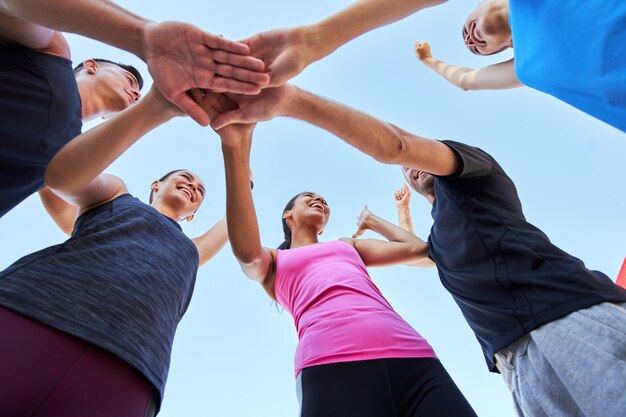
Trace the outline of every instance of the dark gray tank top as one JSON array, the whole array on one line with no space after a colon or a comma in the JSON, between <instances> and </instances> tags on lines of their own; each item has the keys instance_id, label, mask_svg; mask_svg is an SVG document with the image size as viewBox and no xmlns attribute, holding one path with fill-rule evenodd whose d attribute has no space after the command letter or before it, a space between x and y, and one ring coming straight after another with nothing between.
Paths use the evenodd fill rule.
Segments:
<instances>
[{"instance_id":1,"label":"dark gray tank top","mask_svg":"<svg viewBox=\"0 0 626 417\"><path fill-rule=\"evenodd\" d=\"M114 354L134 367L150 381L162 397L169 367L172 343L176 328L190 301L200 258L195 245L183 232L176 222L130 195L126 194L81 215L76 222L72 236L65 243L47 248L22 258L0 274L0 305L94 344Z\"/></svg>"}]
</instances>

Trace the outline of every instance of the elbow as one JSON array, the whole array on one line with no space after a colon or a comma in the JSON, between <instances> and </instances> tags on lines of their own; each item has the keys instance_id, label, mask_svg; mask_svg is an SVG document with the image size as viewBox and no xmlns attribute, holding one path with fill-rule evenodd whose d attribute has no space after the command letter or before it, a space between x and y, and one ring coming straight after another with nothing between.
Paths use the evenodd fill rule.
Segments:
<instances>
[{"instance_id":1,"label":"elbow","mask_svg":"<svg viewBox=\"0 0 626 417\"><path fill-rule=\"evenodd\" d=\"M424 242L420 242L420 243L413 246L412 251L412 256L414 256L415 260L418 261L422 261L426 259L428 259L429 253L429 249L428 245Z\"/></svg>"},{"instance_id":2,"label":"elbow","mask_svg":"<svg viewBox=\"0 0 626 417\"><path fill-rule=\"evenodd\" d=\"M405 151L407 142L407 137L406 133L397 127L390 124L391 133L389 138L389 142L385 143L376 153L371 156L378 162L386 164L399 164Z\"/></svg>"}]
</instances>

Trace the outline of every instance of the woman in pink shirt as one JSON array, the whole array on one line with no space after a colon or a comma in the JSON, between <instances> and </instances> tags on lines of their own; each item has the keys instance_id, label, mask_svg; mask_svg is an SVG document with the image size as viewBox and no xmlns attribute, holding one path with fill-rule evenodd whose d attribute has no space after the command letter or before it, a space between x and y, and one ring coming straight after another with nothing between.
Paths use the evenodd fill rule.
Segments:
<instances>
[{"instance_id":1,"label":"woman in pink shirt","mask_svg":"<svg viewBox=\"0 0 626 417\"><path fill-rule=\"evenodd\" d=\"M375 223L389 241L347 238L321 244L317 238L329 220L330 209L322 197L312 192L300 193L290 200L282 215L286 242L278 250L262 247L250 188L249 171L249 157L253 125L232 125L217 131L221 138L226 174L228 230L233 251L246 275L261 284L270 297L282 305L293 316L299 339L295 360L295 369L302 417L376 417L407 416L454 417L477 416L440 363L430 345L395 312L368 275L366 267L410 263L428 256L427 244L408 232L366 211L361 216L362 229L371 227Z\"/></svg>"}]
</instances>

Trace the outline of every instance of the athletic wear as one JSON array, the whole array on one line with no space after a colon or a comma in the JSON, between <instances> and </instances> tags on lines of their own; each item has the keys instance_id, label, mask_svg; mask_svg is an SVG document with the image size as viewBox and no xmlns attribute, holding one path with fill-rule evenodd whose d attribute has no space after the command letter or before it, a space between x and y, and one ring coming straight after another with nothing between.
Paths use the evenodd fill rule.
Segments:
<instances>
[{"instance_id":1,"label":"athletic wear","mask_svg":"<svg viewBox=\"0 0 626 417\"><path fill-rule=\"evenodd\" d=\"M148 379L162 396L168 372L173 338L177 325L186 309L191 297L199 261L197 249L191 240L186 237L177 223L153 208L126 194L86 212L78 218L71 238L64 243L34 253L19 260L0 274L0 305L98 346L114 354L134 367Z\"/></svg>"},{"instance_id":2,"label":"athletic wear","mask_svg":"<svg viewBox=\"0 0 626 417\"><path fill-rule=\"evenodd\" d=\"M519 417L624 417L626 410L626 396L623 391L626 378L626 304L602 303L585 309L579 310L534 330L497 354L498 367L513 395L515 409Z\"/></svg>"},{"instance_id":3,"label":"athletic wear","mask_svg":"<svg viewBox=\"0 0 626 417\"><path fill-rule=\"evenodd\" d=\"M524 84L555 97L621 130L626 132L626 0L593 1L585 0L509 0L509 7L515 58L515 71L518 79Z\"/></svg>"},{"instance_id":4,"label":"athletic wear","mask_svg":"<svg viewBox=\"0 0 626 417\"><path fill-rule=\"evenodd\" d=\"M626 291L618 287L604 274L586 269L582 262L553 245L544 233L526 221L514 184L492 157L480 149L455 142L443 141L457 154L460 165L458 172L448 177L435 177L434 184L435 198L432 211L434 222L429 239L430 256L436 263L442 283L453 296L481 345L489 368L495 370L493 358L494 354L536 328L573 312L605 301L626 302Z\"/></svg>"},{"instance_id":5,"label":"athletic wear","mask_svg":"<svg viewBox=\"0 0 626 417\"><path fill-rule=\"evenodd\" d=\"M153 402L154 390L152 384L135 369L115 356L91 344L11 311L0 307L0 361L0 416L10 417L154 417L155 411Z\"/></svg>"},{"instance_id":6,"label":"athletic wear","mask_svg":"<svg viewBox=\"0 0 626 417\"><path fill-rule=\"evenodd\" d=\"M11 46L0 43L0 218L27 197L43 187L43 177L49 161L64 145L79 134L82 126L81 117L81 102L74 74L69 60L48 54L38 52L19 46Z\"/></svg>"},{"instance_id":7,"label":"athletic wear","mask_svg":"<svg viewBox=\"0 0 626 417\"><path fill-rule=\"evenodd\" d=\"M296 375L304 368L322 364L388 358L414 358L435 357L434 351L420 335L396 313L372 281L360 256L353 246L340 240L277 251L275 285L276 299L294 318L299 340L295 360Z\"/></svg>"},{"instance_id":8,"label":"athletic wear","mask_svg":"<svg viewBox=\"0 0 626 417\"><path fill-rule=\"evenodd\" d=\"M438 360L433 358L383 359L329 364L305 368L298 377L298 385L301 401L301 417L476 417L475 413Z\"/></svg>"}]
</instances>

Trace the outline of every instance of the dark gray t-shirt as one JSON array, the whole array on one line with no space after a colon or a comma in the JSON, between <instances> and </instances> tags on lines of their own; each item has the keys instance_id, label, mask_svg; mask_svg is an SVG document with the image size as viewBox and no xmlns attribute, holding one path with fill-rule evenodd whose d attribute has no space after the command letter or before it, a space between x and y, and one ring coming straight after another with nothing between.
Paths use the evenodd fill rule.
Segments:
<instances>
[{"instance_id":1,"label":"dark gray t-shirt","mask_svg":"<svg viewBox=\"0 0 626 417\"><path fill-rule=\"evenodd\" d=\"M480 149L453 141L443 141L457 154L460 164L459 172L447 177L435 177L435 200L432 211L434 222L429 238L430 256L436 263L441 281L454 298L481 345L488 365L495 372L493 355L527 333L544 324L562 317L574 311L605 301L626 302L626 291L618 287L603 273L587 269L582 261L556 247L544 233L525 219L515 186L493 157Z\"/></svg>"},{"instance_id":2,"label":"dark gray t-shirt","mask_svg":"<svg viewBox=\"0 0 626 417\"><path fill-rule=\"evenodd\" d=\"M182 231L177 223L130 195L126 194L83 214L78 218L72 236L65 243L47 248L29 255L19 260L0 274L0 305L94 344L114 354L134 367L150 381L162 397L169 367L172 344L176 328L190 301L200 258L195 245Z\"/></svg>"}]
</instances>

